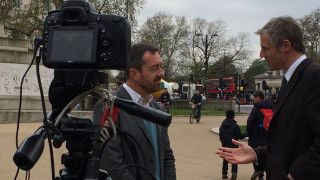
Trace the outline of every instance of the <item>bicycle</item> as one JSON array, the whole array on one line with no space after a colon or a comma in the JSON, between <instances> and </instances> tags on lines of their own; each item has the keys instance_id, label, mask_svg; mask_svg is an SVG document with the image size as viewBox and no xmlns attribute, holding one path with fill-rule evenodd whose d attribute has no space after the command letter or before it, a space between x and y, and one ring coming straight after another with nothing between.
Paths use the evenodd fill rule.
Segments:
<instances>
[{"instance_id":1,"label":"bicycle","mask_svg":"<svg viewBox=\"0 0 320 180\"><path fill-rule=\"evenodd\" d=\"M163 103L159 102L161 107L163 108L164 112L169 113L169 107L170 105L166 103Z\"/></svg>"},{"instance_id":2,"label":"bicycle","mask_svg":"<svg viewBox=\"0 0 320 180\"><path fill-rule=\"evenodd\" d=\"M196 118L197 123L201 122L200 121L200 118L197 118L198 109L197 106L200 106L192 103L191 104L192 110L190 116L190 124L194 124L193 123Z\"/></svg>"}]
</instances>

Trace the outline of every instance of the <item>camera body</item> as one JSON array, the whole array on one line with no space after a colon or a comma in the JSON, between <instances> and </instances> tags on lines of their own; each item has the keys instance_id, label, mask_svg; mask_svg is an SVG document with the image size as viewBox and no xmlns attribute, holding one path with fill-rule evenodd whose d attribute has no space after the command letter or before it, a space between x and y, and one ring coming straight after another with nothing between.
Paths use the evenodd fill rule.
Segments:
<instances>
[{"instance_id":1,"label":"camera body","mask_svg":"<svg viewBox=\"0 0 320 180\"><path fill-rule=\"evenodd\" d=\"M42 57L44 66L55 69L124 69L129 62L131 39L131 28L129 22L124 17L112 15L103 15L97 14L94 7L89 3L82 0L73 0L69 1L66 1L60 10L50 11L44 22L43 37L43 49Z\"/></svg>"},{"instance_id":2,"label":"camera body","mask_svg":"<svg viewBox=\"0 0 320 180\"><path fill-rule=\"evenodd\" d=\"M52 106L52 110L48 118L44 120L44 126L40 128L36 133L25 140L19 147L13 158L17 166L24 170L30 170L41 156L44 146L44 141L46 137L52 139L55 147L59 148L65 140L66 146L69 152L62 156L62 162L65 166L65 169L60 170L60 176L55 179L98 179L98 177L108 177L107 171L102 172L103 176L99 174L100 160L99 161L100 143L100 134L101 132L100 119L97 120L88 118L73 117L68 114L73 109L68 103L75 99L80 94L102 83L107 84L108 79L107 74L103 72L98 71L102 69L125 69L129 63L131 40L131 30L129 22L123 17L112 15L103 15L97 14L95 8L89 3L84 0L70 0L65 2L60 10L50 11L44 22L43 37L35 39L35 48L42 44L40 51L43 61L43 66L54 69L54 78L51 83L49 90L49 99ZM58 116L63 112L61 120L56 122ZM39 65L40 58L37 58L37 65ZM70 109L63 111L67 107Z\"/></svg>"}]
</instances>

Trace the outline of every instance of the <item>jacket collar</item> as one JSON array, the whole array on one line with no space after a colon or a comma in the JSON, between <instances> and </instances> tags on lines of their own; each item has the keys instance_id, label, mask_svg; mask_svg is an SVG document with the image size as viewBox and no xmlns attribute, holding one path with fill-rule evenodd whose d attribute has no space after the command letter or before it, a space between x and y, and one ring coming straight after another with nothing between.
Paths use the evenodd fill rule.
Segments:
<instances>
[{"instance_id":1,"label":"jacket collar","mask_svg":"<svg viewBox=\"0 0 320 180\"><path fill-rule=\"evenodd\" d=\"M300 79L300 76L303 71L309 64L313 63L314 62L310 59L308 58L301 62L292 75L286 86L284 94L278 99L276 104L275 107L274 111L274 115L275 117L283 105L287 98L293 90L294 88L297 84Z\"/></svg>"},{"instance_id":2,"label":"jacket collar","mask_svg":"<svg viewBox=\"0 0 320 180\"><path fill-rule=\"evenodd\" d=\"M142 118L132 115L132 120L134 120L142 130L150 143L151 143L151 140L149 136L143 120ZM125 99L132 100L132 99L130 95L126 89L125 89L122 84L116 94L117 97ZM159 109L157 106L155 101L151 99L150 106L154 108ZM159 133L160 129L158 127L160 126L157 126L157 131L159 136ZM159 140L159 137L158 138Z\"/></svg>"},{"instance_id":3,"label":"jacket collar","mask_svg":"<svg viewBox=\"0 0 320 180\"><path fill-rule=\"evenodd\" d=\"M131 97L131 98L133 101L134 102L141 104L143 104L143 99L140 94L139 94L130 87L125 83L124 82L123 86L129 94ZM145 101L146 103L145 105L149 106L151 101L153 100L153 96L150 94L149 94Z\"/></svg>"}]
</instances>

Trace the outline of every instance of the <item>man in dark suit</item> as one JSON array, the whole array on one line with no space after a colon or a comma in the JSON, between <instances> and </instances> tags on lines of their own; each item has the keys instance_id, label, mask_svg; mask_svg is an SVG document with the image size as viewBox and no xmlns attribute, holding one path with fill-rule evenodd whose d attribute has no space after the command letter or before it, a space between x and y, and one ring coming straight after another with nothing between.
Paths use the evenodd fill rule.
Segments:
<instances>
[{"instance_id":1,"label":"man in dark suit","mask_svg":"<svg viewBox=\"0 0 320 180\"><path fill-rule=\"evenodd\" d=\"M240 148L234 149L219 148L218 154L223 158L232 163L246 163L255 162L257 171L265 168L268 180L306 180L320 180L320 98L319 94L320 90L320 65L313 62L304 55L305 51L303 40L302 32L296 21L290 17L280 17L272 19L261 29L256 32L260 35L261 49L260 56L265 58L271 71L281 69L285 72L284 79L274 110L274 114L269 127L267 138L267 146L261 148L253 149L245 143L233 141Z\"/></svg>"},{"instance_id":2,"label":"man in dark suit","mask_svg":"<svg viewBox=\"0 0 320 180\"><path fill-rule=\"evenodd\" d=\"M116 126L121 130L118 136L111 139L104 148L103 155L101 161L101 168L107 170L113 180L123 179L124 180L154 180L172 180L176 179L175 162L168 135L168 129L145 120L131 115L119 109L116 121ZM160 105L152 98L152 93L160 90L161 79L163 75L162 66L162 61L157 48L151 45L138 44L131 47L131 65L126 69L127 82L122 85L117 92L115 96L133 101L135 102L158 109L161 109Z\"/></svg>"}]
</instances>

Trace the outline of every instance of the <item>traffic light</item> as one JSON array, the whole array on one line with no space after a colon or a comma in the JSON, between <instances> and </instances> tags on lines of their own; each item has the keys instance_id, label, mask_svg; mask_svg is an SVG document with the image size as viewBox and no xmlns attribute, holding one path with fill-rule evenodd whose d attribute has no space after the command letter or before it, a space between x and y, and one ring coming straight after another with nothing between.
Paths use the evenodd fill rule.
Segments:
<instances>
[{"instance_id":1,"label":"traffic light","mask_svg":"<svg viewBox=\"0 0 320 180\"><path fill-rule=\"evenodd\" d=\"M240 74L237 73L233 75L234 80L235 84L235 90L239 90L242 82L241 83L241 78Z\"/></svg>"},{"instance_id":2,"label":"traffic light","mask_svg":"<svg viewBox=\"0 0 320 180\"><path fill-rule=\"evenodd\" d=\"M238 74L233 74L233 77L235 80L238 79Z\"/></svg>"},{"instance_id":3,"label":"traffic light","mask_svg":"<svg viewBox=\"0 0 320 180\"><path fill-rule=\"evenodd\" d=\"M191 74L189 78L189 82L193 83L194 79L193 78L193 74Z\"/></svg>"},{"instance_id":4,"label":"traffic light","mask_svg":"<svg viewBox=\"0 0 320 180\"><path fill-rule=\"evenodd\" d=\"M221 89L222 91L224 87L224 83L223 78L219 78L219 85Z\"/></svg>"},{"instance_id":5,"label":"traffic light","mask_svg":"<svg viewBox=\"0 0 320 180\"><path fill-rule=\"evenodd\" d=\"M238 85L237 88L239 92L241 89L241 75L239 73L238 78Z\"/></svg>"},{"instance_id":6,"label":"traffic light","mask_svg":"<svg viewBox=\"0 0 320 180\"><path fill-rule=\"evenodd\" d=\"M263 90L266 90L267 88L267 84L265 80L263 80L262 84Z\"/></svg>"},{"instance_id":7,"label":"traffic light","mask_svg":"<svg viewBox=\"0 0 320 180\"><path fill-rule=\"evenodd\" d=\"M242 87L247 87L246 80L244 79L242 79L241 82Z\"/></svg>"},{"instance_id":8,"label":"traffic light","mask_svg":"<svg viewBox=\"0 0 320 180\"><path fill-rule=\"evenodd\" d=\"M202 84L202 78L198 78L197 83L198 84Z\"/></svg>"}]
</instances>

